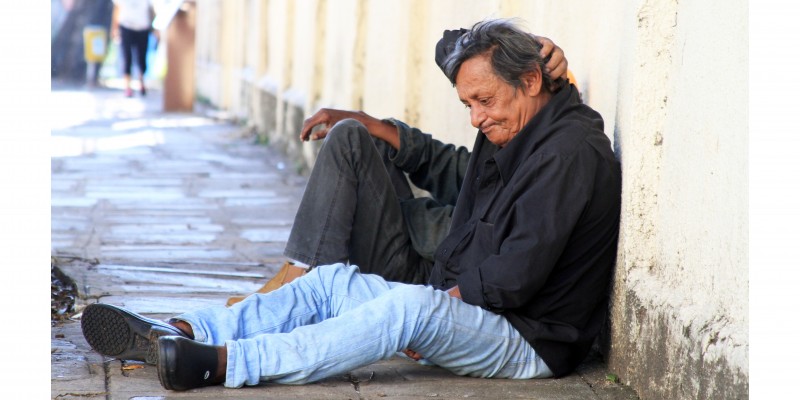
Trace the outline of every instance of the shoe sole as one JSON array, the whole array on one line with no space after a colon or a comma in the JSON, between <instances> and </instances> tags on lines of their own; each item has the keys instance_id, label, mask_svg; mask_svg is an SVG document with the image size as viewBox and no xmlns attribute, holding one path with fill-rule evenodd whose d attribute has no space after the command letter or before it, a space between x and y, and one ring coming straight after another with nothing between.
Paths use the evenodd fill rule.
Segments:
<instances>
[{"instance_id":1,"label":"shoe sole","mask_svg":"<svg viewBox=\"0 0 800 400\"><path fill-rule=\"evenodd\" d=\"M120 359L142 361L148 364L155 365L158 359L157 346L158 337L166 335L175 335L175 333L130 316L118 309L99 303L88 306L84 311L81 320L81 325L84 337L90 346L100 354Z\"/></svg>"}]
</instances>

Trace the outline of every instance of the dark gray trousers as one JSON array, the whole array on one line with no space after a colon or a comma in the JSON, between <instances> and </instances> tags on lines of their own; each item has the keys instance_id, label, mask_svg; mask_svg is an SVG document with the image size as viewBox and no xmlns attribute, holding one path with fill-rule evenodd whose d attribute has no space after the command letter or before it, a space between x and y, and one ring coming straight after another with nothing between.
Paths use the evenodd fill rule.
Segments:
<instances>
[{"instance_id":1,"label":"dark gray trousers","mask_svg":"<svg viewBox=\"0 0 800 400\"><path fill-rule=\"evenodd\" d=\"M288 257L312 266L331 264L340 262L358 266L363 273L377 274L390 281L419 284L426 283L433 263L421 257L413 247L400 204L401 200L412 198L413 194L404 173L389 161L389 145L381 140L373 138L362 124L355 120L348 119L339 122L329 131L317 158L297 213L284 254Z\"/></svg>"}]
</instances>

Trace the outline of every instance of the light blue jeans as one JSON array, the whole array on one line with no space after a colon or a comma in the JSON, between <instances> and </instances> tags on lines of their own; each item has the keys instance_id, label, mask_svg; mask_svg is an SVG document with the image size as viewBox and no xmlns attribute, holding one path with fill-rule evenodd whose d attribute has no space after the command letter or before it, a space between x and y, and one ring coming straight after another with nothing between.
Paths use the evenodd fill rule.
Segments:
<instances>
[{"instance_id":1,"label":"light blue jeans","mask_svg":"<svg viewBox=\"0 0 800 400\"><path fill-rule=\"evenodd\" d=\"M432 287L389 282L377 275L361 274L356 266L334 264L315 268L306 275L268 294L255 294L229 308L222 306L187 313L174 318L189 323L194 330L195 340L214 345L226 345L228 353L225 386L234 388L268 381L287 384L303 384L342 374L392 356L405 349L415 350L427 360L456 374L476 377L525 379L551 377L552 373L535 351L504 317L464 302Z\"/></svg>"}]
</instances>

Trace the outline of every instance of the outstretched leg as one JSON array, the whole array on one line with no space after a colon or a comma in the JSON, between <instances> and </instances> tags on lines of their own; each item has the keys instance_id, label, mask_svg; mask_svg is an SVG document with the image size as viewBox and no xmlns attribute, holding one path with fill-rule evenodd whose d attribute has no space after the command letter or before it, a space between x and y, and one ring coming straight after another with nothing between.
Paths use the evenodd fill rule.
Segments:
<instances>
[{"instance_id":1,"label":"outstretched leg","mask_svg":"<svg viewBox=\"0 0 800 400\"><path fill-rule=\"evenodd\" d=\"M403 349L412 349L433 363L460 375L490 378L510 378L521 379L550 377L552 373L533 349L504 317L449 296L446 292L419 285L398 284L382 287L381 278L373 275L361 275L347 267L340 265L317 268L312 274L320 274L315 278L304 277L268 295L259 296L263 304L254 299L248 299L242 311L247 313L245 327L235 333L242 339L224 341L227 351L225 387L239 387L268 381L289 384L303 384L338 375L392 356ZM204 329L224 330L241 318L197 320L205 317L198 315L191 324L201 323ZM282 317L273 310L286 300L293 301L291 312ZM378 283L379 290L372 292L365 290L365 282ZM333 287L315 287L311 293L305 293L309 286L327 285L332 281ZM305 296L300 299L293 291L302 291ZM221 336L213 339L214 344L221 345ZM324 275L339 276L330 281Z\"/></svg>"},{"instance_id":2,"label":"outstretched leg","mask_svg":"<svg viewBox=\"0 0 800 400\"><path fill-rule=\"evenodd\" d=\"M337 264L317 268L307 275L269 294L255 295L232 307L216 307L184 314L176 318L191 323L197 340L205 344L169 337L159 341L192 347L185 351L175 353L168 367L182 367L185 363L196 364L195 349L207 348L210 354L224 354L224 361L208 363L208 372L218 366L224 370L225 386L234 388L269 381L288 384L302 384L341 374L392 356L403 349L410 349L422 355L429 361L460 375L523 379L552 376L551 372L534 350L504 317L452 297L445 292L424 286L387 282L379 276L360 274L357 267Z\"/></svg>"},{"instance_id":3,"label":"outstretched leg","mask_svg":"<svg viewBox=\"0 0 800 400\"><path fill-rule=\"evenodd\" d=\"M229 309L217 308L247 314L233 317L213 314L193 313L187 318L194 327L198 341L208 334L207 343L225 346L227 350L225 386L238 387L269 381L288 384L301 384L335 376L392 356L403 349L412 349L433 363L460 375L522 379L553 376L549 369L531 347L504 317L449 296L446 292L419 285L395 284L384 285L380 276L358 274L351 266L321 266L310 274L270 294L253 297ZM275 311L287 299L299 302L283 315Z\"/></svg>"},{"instance_id":4,"label":"outstretched leg","mask_svg":"<svg viewBox=\"0 0 800 400\"><path fill-rule=\"evenodd\" d=\"M253 294L242 301L229 307L219 306L211 307L183 314L175 317L169 322L184 321L190 325L195 340L214 345L221 345L231 340L252 338L267 333L286 333L304 325L315 324L343 313L377 297L399 284L385 280L379 276L359 273L358 266L348 266L341 264L319 266L307 274L267 294Z\"/></svg>"}]
</instances>

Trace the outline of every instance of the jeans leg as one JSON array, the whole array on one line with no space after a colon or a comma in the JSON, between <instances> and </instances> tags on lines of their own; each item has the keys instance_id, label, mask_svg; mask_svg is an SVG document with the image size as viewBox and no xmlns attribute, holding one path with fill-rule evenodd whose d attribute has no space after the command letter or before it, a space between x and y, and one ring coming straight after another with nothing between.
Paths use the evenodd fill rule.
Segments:
<instances>
[{"instance_id":1,"label":"jeans leg","mask_svg":"<svg viewBox=\"0 0 800 400\"><path fill-rule=\"evenodd\" d=\"M320 267L311 273L319 276L311 279L299 279L297 287L308 299L297 296L298 300L314 299L315 307L308 307L302 303L295 307L307 309L302 318L287 318L271 321L273 309L282 307L280 301L289 299L276 294L291 292L283 288L261 298L268 300L252 311L259 320L254 322L248 338L225 341L228 351L225 387L238 387L269 381L288 384L301 384L335 376L392 356L403 349L410 348L425 356L427 360L460 375L483 377L524 379L550 377L552 373L532 348L503 317L449 296L446 292L424 286L388 283L376 276L358 274L354 268L340 265ZM232 321L211 319L208 324L221 329ZM298 324L299 319L310 325Z\"/></svg>"},{"instance_id":2,"label":"jeans leg","mask_svg":"<svg viewBox=\"0 0 800 400\"><path fill-rule=\"evenodd\" d=\"M400 172L387 169L387 165L376 144L364 126L356 120L346 119L338 123L329 131L318 157L299 207L284 254L289 257L312 266L339 262L359 265L362 272L378 274L390 281L414 283L427 282L431 263L421 258L414 249L400 207L399 196L411 196L407 183L403 189Z\"/></svg>"},{"instance_id":3,"label":"jeans leg","mask_svg":"<svg viewBox=\"0 0 800 400\"><path fill-rule=\"evenodd\" d=\"M387 281L376 275L360 274L357 266L346 266L342 263L318 267L301 277L267 294L256 293L230 307L216 306L182 314L171 319L188 322L193 330L195 340L209 344L222 345L231 340L252 338L267 333L280 333L289 332L301 326L317 323L340 314L374 298L398 284Z\"/></svg>"}]
</instances>

